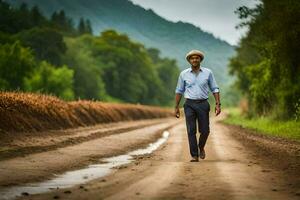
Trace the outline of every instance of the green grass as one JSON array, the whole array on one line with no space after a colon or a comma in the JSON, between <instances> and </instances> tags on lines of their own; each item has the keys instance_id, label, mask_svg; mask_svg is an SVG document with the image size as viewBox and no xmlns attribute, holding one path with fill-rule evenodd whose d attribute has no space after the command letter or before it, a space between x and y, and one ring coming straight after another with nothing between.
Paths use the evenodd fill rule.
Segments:
<instances>
[{"instance_id":1,"label":"green grass","mask_svg":"<svg viewBox=\"0 0 300 200\"><path fill-rule=\"evenodd\" d=\"M238 108L229 108L231 109L226 109L229 114L228 116L223 122L227 124L237 125L241 126L245 128L251 129L263 134L281 137L300 141L300 121L296 122L295 120L284 121L274 120L267 117L247 118L242 115L241 114Z\"/></svg>"}]
</instances>

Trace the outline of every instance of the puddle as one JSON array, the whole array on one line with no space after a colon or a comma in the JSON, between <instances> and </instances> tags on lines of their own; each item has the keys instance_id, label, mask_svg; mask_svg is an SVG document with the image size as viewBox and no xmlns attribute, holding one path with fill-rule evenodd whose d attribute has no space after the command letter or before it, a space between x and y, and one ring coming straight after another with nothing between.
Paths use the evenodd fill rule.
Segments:
<instances>
[{"instance_id":1,"label":"puddle","mask_svg":"<svg viewBox=\"0 0 300 200\"><path fill-rule=\"evenodd\" d=\"M107 158L101 159L100 164L94 164L82 169L67 172L63 174L59 175L55 175L56 177L50 180L44 182L32 183L21 186L17 186L6 188L0 189L0 199L6 200L9 199L13 199L19 196L22 196L22 193L32 194L36 194L48 192L53 190L72 187L76 185L83 184L95 179L103 177L109 174L116 167L131 163L135 160L133 156L137 156L151 153L155 150L162 144L166 141L169 136L169 132L164 130L162 137L155 142L149 144L147 148L134 150L126 154Z\"/></svg>"}]
</instances>

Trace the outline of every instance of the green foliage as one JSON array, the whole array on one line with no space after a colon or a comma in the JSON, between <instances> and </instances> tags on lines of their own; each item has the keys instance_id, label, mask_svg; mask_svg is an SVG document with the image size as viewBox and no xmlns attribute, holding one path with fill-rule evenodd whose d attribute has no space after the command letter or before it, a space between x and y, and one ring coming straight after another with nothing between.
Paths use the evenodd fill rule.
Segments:
<instances>
[{"instance_id":1,"label":"green foliage","mask_svg":"<svg viewBox=\"0 0 300 200\"><path fill-rule=\"evenodd\" d=\"M173 105L174 103L174 88L176 88L177 80L179 73L179 69L175 60L166 58L162 59L159 56L156 62L156 68L158 72L159 79L161 80L162 93L158 97L160 102L164 105Z\"/></svg>"},{"instance_id":2,"label":"green foliage","mask_svg":"<svg viewBox=\"0 0 300 200\"><path fill-rule=\"evenodd\" d=\"M128 102L137 102L147 104L151 103L155 104L159 103L157 99L161 90L161 84L157 72L151 62L151 60L145 49L141 44L130 41L128 36L120 34L112 30L109 30L102 33L101 36L96 38L93 54L105 62L111 63L110 67L107 67L103 69L105 75L104 80L106 84L106 90L110 95L121 99Z\"/></svg>"},{"instance_id":3,"label":"green foliage","mask_svg":"<svg viewBox=\"0 0 300 200\"><path fill-rule=\"evenodd\" d=\"M231 87L224 88L221 93L222 108L223 107L230 107L239 105L240 102L242 98L242 95L240 91L234 83ZM214 105L216 103L211 99L214 99L213 95L211 93L209 98L211 105Z\"/></svg>"},{"instance_id":4,"label":"green foliage","mask_svg":"<svg viewBox=\"0 0 300 200\"><path fill-rule=\"evenodd\" d=\"M0 31L0 44L5 44L7 43L12 44L16 41L15 40L10 34L6 33Z\"/></svg>"},{"instance_id":5,"label":"green foliage","mask_svg":"<svg viewBox=\"0 0 300 200\"><path fill-rule=\"evenodd\" d=\"M32 75L24 80L25 84L25 91L38 92L50 94L53 94L60 97L61 98L66 100L70 100L74 99L73 86L73 76L74 72L66 66L65 65L61 67L57 68L56 68L50 64L44 61L42 61L39 66L32 74Z\"/></svg>"},{"instance_id":6,"label":"green foliage","mask_svg":"<svg viewBox=\"0 0 300 200\"><path fill-rule=\"evenodd\" d=\"M34 28L29 30L23 31L17 34L16 37L17 39L21 40L24 45L29 47L34 50L37 59L41 60L45 60L49 62L54 65L60 65L61 63L61 55L63 55L64 54L66 50L66 46L63 40L63 35L53 29L49 28Z\"/></svg>"},{"instance_id":7,"label":"green foliage","mask_svg":"<svg viewBox=\"0 0 300 200\"><path fill-rule=\"evenodd\" d=\"M224 121L225 123L230 124L242 126L244 128L248 128L255 131L259 134L261 134L280 137L297 140L299 141L300 139L300 123L299 121L291 120L275 120L269 117L258 117L248 118L242 115L238 109L227 109L228 115L228 116Z\"/></svg>"},{"instance_id":8,"label":"green foliage","mask_svg":"<svg viewBox=\"0 0 300 200\"><path fill-rule=\"evenodd\" d=\"M23 82L24 78L30 75L36 65L34 57L30 49L22 47L18 41L12 44L0 44L0 90L10 90L23 89L25 84Z\"/></svg>"},{"instance_id":9,"label":"green foliage","mask_svg":"<svg viewBox=\"0 0 300 200\"><path fill-rule=\"evenodd\" d=\"M296 112L295 110L295 116L294 114L295 121L299 121L300 115L300 98L296 104L295 103L295 108Z\"/></svg>"},{"instance_id":10,"label":"green foliage","mask_svg":"<svg viewBox=\"0 0 300 200\"><path fill-rule=\"evenodd\" d=\"M260 115L265 115L269 113L275 102L274 101L274 93L272 93L274 81L272 78L270 70L270 60L264 60L258 64L249 66L246 70L246 76L251 80L251 84L249 88L249 91L251 95L251 102L253 105L256 112Z\"/></svg>"},{"instance_id":11,"label":"green foliage","mask_svg":"<svg viewBox=\"0 0 300 200\"><path fill-rule=\"evenodd\" d=\"M74 93L77 98L86 99L91 99L106 100L108 97L105 90L105 86L102 77L102 73L101 69L105 65L101 61L92 56L91 50L89 46L85 43L86 37L93 41L93 37L89 35L87 35L77 38L67 38L65 39L68 49L62 61L67 64L70 68L74 70Z\"/></svg>"},{"instance_id":12,"label":"green foliage","mask_svg":"<svg viewBox=\"0 0 300 200\"><path fill-rule=\"evenodd\" d=\"M107 101L114 99L119 99L125 102L149 104L162 105L170 105L173 103L174 91L170 88L175 88L179 70L174 60L170 60L166 58L160 58L158 50L151 49L157 52L157 57L155 60L149 52L143 45L131 41L126 35L120 34L113 30L107 30L97 37L87 34L77 38L66 38L68 49L63 61L74 70L74 86L75 94L81 98L90 98L101 99Z\"/></svg>"},{"instance_id":13,"label":"green foliage","mask_svg":"<svg viewBox=\"0 0 300 200\"><path fill-rule=\"evenodd\" d=\"M291 0L281 1L261 0L261 4L254 9L240 8L237 12L243 21L241 25L245 25L249 27L249 31L246 37L242 39L237 50L237 55L231 59L230 65L231 73L237 75L237 85L247 96L250 103L250 112L262 115L271 115L277 118L292 118L296 112L295 108L300 98L300 59L299 55L300 49L300 11L300 2Z\"/></svg>"}]
</instances>

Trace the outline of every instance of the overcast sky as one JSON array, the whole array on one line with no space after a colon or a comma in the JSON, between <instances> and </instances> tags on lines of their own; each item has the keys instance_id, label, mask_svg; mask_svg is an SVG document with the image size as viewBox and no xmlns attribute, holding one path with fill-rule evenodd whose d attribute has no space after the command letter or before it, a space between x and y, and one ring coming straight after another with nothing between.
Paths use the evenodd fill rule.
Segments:
<instances>
[{"instance_id":1,"label":"overcast sky","mask_svg":"<svg viewBox=\"0 0 300 200\"><path fill-rule=\"evenodd\" d=\"M137 4L147 9L150 8L159 15L171 21L177 22L178 21L188 22L197 26L206 31L207 31L231 44L236 45L240 37L245 33L246 29L240 30L236 30L235 27L239 22L238 16L234 12L239 6L244 5L251 7L253 7L257 4L258 0L129 0L136 4Z\"/></svg>"}]
</instances>

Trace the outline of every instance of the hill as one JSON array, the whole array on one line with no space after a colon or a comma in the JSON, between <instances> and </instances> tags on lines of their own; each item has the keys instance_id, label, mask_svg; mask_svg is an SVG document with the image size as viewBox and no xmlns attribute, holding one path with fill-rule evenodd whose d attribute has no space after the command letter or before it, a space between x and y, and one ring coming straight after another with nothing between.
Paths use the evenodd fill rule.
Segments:
<instances>
[{"instance_id":1,"label":"hill","mask_svg":"<svg viewBox=\"0 0 300 200\"><path fill-rule=\"evenodd\" d=\"M188 23L180 22L175 23L162 18L150 9L145 9L127 0L114 0L110 1L104 0L53 0L49 1L29 0L25 0L26 3L31 6L36 5L41 9L46 16L50 17L53 12L62 9L66 11L67 15L73 18L76 25L81 17L90 19L93 29L93 33L97 36L101 32L107 29L114 29L119 32L128 34L132 39L142 43L147 47L154 47L160 49L162 56L165 56L176 59L181 69L189 67L188 63L185 60L185 54L191 49L200 49L204 51L206 55L203 65L213 70L220 85L228 84L230 78L227 74L227 68L228 58L234 55L234 47L222 40L221 40L193 25ZM7 2L17 6L24 1L18 0L7 0Z\"/></svg>"}]
</instances>

